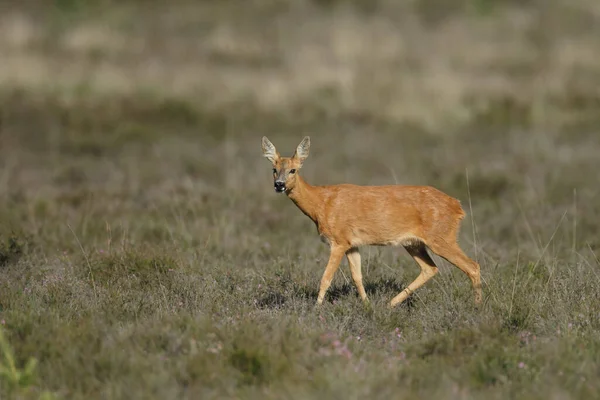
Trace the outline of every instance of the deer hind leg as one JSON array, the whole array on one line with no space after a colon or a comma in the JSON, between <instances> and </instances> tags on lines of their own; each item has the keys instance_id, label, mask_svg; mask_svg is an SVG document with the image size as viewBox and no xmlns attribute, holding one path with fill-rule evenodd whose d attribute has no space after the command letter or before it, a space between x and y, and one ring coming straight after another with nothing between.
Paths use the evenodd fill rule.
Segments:
<instances>
[{"instance_id":1,"label":"deer hind leg","mask_svg":"<svg viewBox=\"0 0 600 400\"><path fill-rule=\"evenodd\" d=\"M480 304L482 300L482 296L480 272L480 267L478 263L468 257L462 250L456 242L451 242L439 241L435 243L428 244L429 248L435 253L460 269L470 278L475 296L475 303Z\"/></svg>"},{"instance_id":2,"label":"deer hind leg","mask_svg":"<svg viewBox=\"0 0 600 400\"><path fill-rule=\"evenodd\" d=\"M327 265L321 280L319 293L318 295L317 304L322 304L325 296L326 292L330 286L334 275L337 270L342 259L347 249L341 246L332 244L330 252L330 257Z\"/></svg>"},{"instance_id":3,"label":"deer hind leg","mask_svg":"<svg viewBox=\"0 0 600 400\"><path fill-rule=\"evenodd\" d=\"M438 269L434 262L428 254L424 245L420 244L418 245L405 247L406 249L419 265L421 269L421 272L417 278L395 297L390 301L390 306L393 307L405 300L420 287L438 273Z\"/></svg>"},{"instance_id":4,"label":"deer hind leg","mask_svg":"<svg viewBox=\"0 0 600 400\"><path fill-rule=\"evenodd\" d=\"M363 285L361 267L361 257L358 248L352 248L346 252L346 254L350 268L352 277L356 287L360 296L363 301L368 301L366 293Z\"/></svg>"}]
</instances>

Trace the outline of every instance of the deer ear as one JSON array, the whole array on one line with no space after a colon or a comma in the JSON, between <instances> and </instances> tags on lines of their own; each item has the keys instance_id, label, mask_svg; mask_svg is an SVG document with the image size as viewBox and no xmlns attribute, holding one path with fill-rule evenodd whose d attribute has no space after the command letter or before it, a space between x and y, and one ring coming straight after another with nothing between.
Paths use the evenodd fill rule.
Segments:
<instances>
[{"instance_id":1,"label":"deer ear","mask_svg":"<svg viewBox=\"0 0 600 400\"><path fill-rule=\"evenodd\" d=\"M266 157L272 164L276 164L280 156L275 147L269 140L266 136L262 136L262 149L264 157Z\"/></svg>"},{"instance_id":2,"label":"deer ear","mask_svg":"<svg viewBox=\"0 0 600 400\"><path fill-rule=\"evenodd\" d=\"M298 146L295 152L294 157L294 158L298 159L302 164L306 158L307 158L309 154L310 142L310 137L306 136L301 142Z\"/></svg>"}]
</instances>

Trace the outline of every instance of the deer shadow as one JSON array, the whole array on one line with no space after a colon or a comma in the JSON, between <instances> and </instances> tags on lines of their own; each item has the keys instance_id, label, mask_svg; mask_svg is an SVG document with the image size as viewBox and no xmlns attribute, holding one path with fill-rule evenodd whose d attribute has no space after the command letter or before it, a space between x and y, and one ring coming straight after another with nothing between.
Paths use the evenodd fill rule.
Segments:
<instances>
[{"instance_id":1,"label":"deer shadow","mask_svg":"<svg viewBox=\"0 0 600 400\"><path fill-rule=\"evenodd\" d=\"M381 277L376 280L364 283L365 290L369 298L380 297L389 297L390 300L401 292L407 285L392 278ZM327 292L325 299L326 302L333 302L351 296L358 296L355 284L346 282L341 285L331 286ZM311 286L300 286L295 291L295 295L311 302L316 302L318 295L318 288ZM414 307L414 299L412 294L402 304L410 308Z\"/></svg>"},{"instance_id":2,"label":"deer shadow","mask_svg":"<svg viewBox=\"0 0 600 400\"><path fill-rule=\"evenodd\" d=\"M316 303L318 296L318 287L310 286L296 286L292 291L284 291L272 290L255 301L258 308L265 309L279 309L284 308L289 301L294 297L311 303ZM378 279L364 283L366 293L369 298L382 297L390 300L406 288L405 284L389 277L380 277ZM359 296L354 283L346 282L340 285L331 286L327 292L324 302L331 303L352 296ZM415 306L414 295L410 295L401 305L411 309Z\"/></svg>"}]
</instances>

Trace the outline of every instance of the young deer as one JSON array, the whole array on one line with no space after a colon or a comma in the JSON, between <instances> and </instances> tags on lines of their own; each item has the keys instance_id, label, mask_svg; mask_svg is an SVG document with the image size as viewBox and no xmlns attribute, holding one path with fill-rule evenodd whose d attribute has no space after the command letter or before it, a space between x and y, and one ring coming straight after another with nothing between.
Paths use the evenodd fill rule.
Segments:
<instances>
[{"instance_id":1,"label":"young deer","mask_svg":"<svg viewBox=\"0 0 600 400\"><path fill-rule=\"evenodd\" d=\"M421 274L390 302L391 307L402 302L417 289L438 273L438 268L427 252L427 248L461 269L471 280L475 295L475 303L481 303L480 265L465 255L457 243L457 236L460 223L465 215L459 201L432 187L391 185L387 186L360 186L349 184L322 186L311 186L297 174L309 154L310 139L307 135L302 141L291 158L281 157L274 145L265 137L261 138L263 155L273 164L274 189L278 193L285 193L315 224L322 239L330 245L330 257L320 284L317 304L321 304L345 253L348 260L353 280L363 301L368 301L362 281L361 259L358 247L365 245L402 245L421 267Z\"/></svg>"}]
</instances>

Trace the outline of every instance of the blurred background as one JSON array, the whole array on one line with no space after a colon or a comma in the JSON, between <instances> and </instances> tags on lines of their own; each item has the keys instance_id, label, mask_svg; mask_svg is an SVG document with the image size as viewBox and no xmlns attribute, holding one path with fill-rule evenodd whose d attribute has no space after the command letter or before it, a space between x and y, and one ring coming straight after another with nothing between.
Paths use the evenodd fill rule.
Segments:
<instances>
[{"instance_id":1,"label":"blurred background","mask_svg":"<svg viewBox=\"0 0 600 400\"><path fill-rule=\"evenodd\" d=\"M60 0L48 2L25 1L2 4L2 69L0 78L3 85L27 89L116 96L154 94L192 101L199 107L232 107L235 103L259 110L282 113L299 108L317 109L342 121L346 115L380 118L393 123L412 124L417 128L443 132L478 120L486 124L508 122L540 126L544 123L555 126L573 119L574 108L583 113L593 107L598 85L598 4L592 0L559 1L457 0L364 1L360 0L284 0L143 2Z\"/></svg>"}]
</instances>

